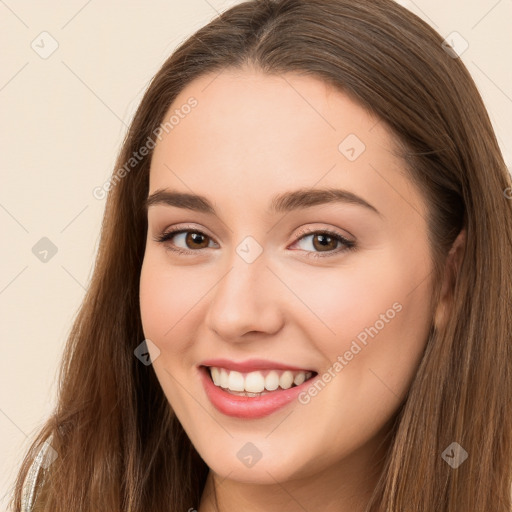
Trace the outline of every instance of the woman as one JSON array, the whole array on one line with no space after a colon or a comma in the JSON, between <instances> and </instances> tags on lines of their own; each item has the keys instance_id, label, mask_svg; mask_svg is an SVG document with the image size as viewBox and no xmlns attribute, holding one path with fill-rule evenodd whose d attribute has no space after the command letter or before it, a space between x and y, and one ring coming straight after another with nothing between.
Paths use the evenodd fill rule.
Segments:
<instances>
[{"instance_id":1,"label":"woman","mask_svg":"<svg viewBox=\"0 0 512 512\"><path fill-rule=\"evenodd\" d=\"M30 448L18 476L14 507L35 511L260 510L510 512L512 472L511 344L512 320L512 184L480 95L464 66L436 32L405 9L388 0L247 1L228 10L181 45L155 76L132 122L110 183L100 248L92 281L72 330L63 363L57 408Z\"/></svg>"}]
</instances>

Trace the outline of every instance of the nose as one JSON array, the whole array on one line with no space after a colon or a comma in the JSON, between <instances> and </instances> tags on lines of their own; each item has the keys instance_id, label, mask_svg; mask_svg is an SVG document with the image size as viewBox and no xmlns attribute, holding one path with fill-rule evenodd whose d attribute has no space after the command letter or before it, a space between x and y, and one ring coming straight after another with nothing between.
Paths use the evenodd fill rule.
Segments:
<instances>
[{"instance_id":1,"label":"nose","mask_svg":"<svg viewBox=\"0 0 512 512\"><path fill-rule=\"evenodd\" d=\"M285 289L282 283L267 266L267 260L261 256L250 264L237 256L231 260L232 265L212 290L212 297L206 315L206 326L213 331L223 340L234 342L248 341L252 336L247 335L257 333L276 334L283 326L283 316L282 301L286 300Z\"/></svg>"}]
</instances>

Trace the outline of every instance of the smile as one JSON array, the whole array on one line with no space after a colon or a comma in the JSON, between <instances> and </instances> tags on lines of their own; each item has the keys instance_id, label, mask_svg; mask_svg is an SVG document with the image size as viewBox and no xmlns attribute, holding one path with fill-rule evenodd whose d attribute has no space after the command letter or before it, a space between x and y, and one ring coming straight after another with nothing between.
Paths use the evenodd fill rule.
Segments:
<instances>
[{"instance_id":1,"label":"smile","mask_svg":"<svg viewBox=\"0 0 512 512\"><path fill-rule=\"evenodd\" d=\"M270 369L247 372L241 372L216 366L203 366L199 367L200 377L207 396L214 407L220 412L226 415L239 418L252 419L260 418L271 414L291 403L311 382L318 372L299 370L288 370Z\"/></svg>"},{"instance_id":2,"label":"smile","mask_svg":"<svg viewBox=\"0 0 512 512\"><path fill-rule=\"evenodd\" d=\"M215 385L231 393L246 396L260 396L279 389L285 390L301 384L313 376L313 372L282 370L270 370L256 371L245 373L218 367L209 367L210 374Z\"/></svg>"}]
</instances>

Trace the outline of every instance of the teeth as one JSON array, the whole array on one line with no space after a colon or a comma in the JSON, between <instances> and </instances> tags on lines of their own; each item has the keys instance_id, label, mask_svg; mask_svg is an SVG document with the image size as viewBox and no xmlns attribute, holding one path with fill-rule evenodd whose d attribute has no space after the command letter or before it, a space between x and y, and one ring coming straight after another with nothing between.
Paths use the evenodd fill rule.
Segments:
<instances>
[{"instance_id":1,"label":"teeth","mask_svg":"<svg viewBox=\"0 0 512 512\"><path fill-rule=\"evenodd\" d=\"M247 374L245 378L244 389L249 392L254 393L259 393L265 390L265 384L266 380L260 372L252 372Z\"/></svg>"},{"instance_id":2,"label":"teeth","mask_svg":"<svg viewBox=\"0 0 512 512\"><path fill-rule=\"evenodd\" d=\"M288 389L292 387L294 379L294 374L290 371L285 371L281 376L279 380L279 386L283 389Z\"/></svg>"},{"instance_id":3,"label":"teeth","mask_svg":"<svg viewBox=\"0 0 512 512\"><path fill-rule=\"evenodd\" d=\"M211 372L212 379L215 385L218 386L220 385L220 371L219 369L215 367L211 367L210 370L210 374Z\"/></svg>"},{"instance_id":4,"label":"teeth","mask_svg":"<svg viewBox=\"0 0 512 512\"><path fill-rule=\"evenodd\" d=\"M271 370L264 376L265 372L257 371L251 372L244 374L237 371L230 371L223 368L209 367L210 374L215 385L233 392L249 396L257 396L268 391L273 391L279 389L287 389L301 384L313 376L313 372L297 371L281 371Z\"/></svg>"},{"instance_id":5,"label":"teeth","mask_svg":"<svg viewBox=\"0 0 512 512\"><path fill-rule=\"evenodd\" d=\"M219 385L224 388L228 388L228 373L225 369L221 369L220 372Z\"/></svg>"},{"instance_id":6,"label":"teeth","mask_svg":"<svg viewBox=\"0 0 512 512\"><path fill-rule=\"evenodd\" d=\"M231 390L236 391L244 391L244 378L242 374L236 371L231 371L229 374L228 384L228 388Z\"/></svg>"},{"instance_id":7,"label":"teeth","mask_svg":"<svg viewBox=\"0 0 512 512\"><path fill-rule=\"evenodd\" d=\"M305 380L305 375L304 373L300 373L296 375L293 381L295 385L299 385L303 383Z\"/></svg>"},{"instance_id":8,"label":"teeth","mask_svg":"<svg viewBox=\"0 0 512 512\"><path fill-rule=\"evenodd\" d=\"M273 371L269 372L265 379L265 388L270 391L276 390L279 386L279 376L277 372L276 371Z\"/></svg>"}]
</instances>

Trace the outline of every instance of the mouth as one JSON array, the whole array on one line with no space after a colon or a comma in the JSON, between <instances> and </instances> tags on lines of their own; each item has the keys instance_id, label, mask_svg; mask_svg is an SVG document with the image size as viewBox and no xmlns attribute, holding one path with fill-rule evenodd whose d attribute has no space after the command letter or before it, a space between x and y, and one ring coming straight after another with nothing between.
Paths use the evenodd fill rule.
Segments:
<instances>
[{"instance_id":1,"label":"mouth","mask_svg":"<svg viewBox=\"0 0 512 512\"><path fill-rule=\"evenodd\" d=\"M312 371L280 369L263 369L243 373L216 366L199 365L198 370L206 396L217 411L227 416L242 419L258 419L272 414L292 404L309 385L318 373Z\"/></svg>"},{"instance_id":2,"label":"mouth","mask_svg":"<svg viewBox=\"0 0 512 512\"><path fill-rule=\"evenodd\" d=\"M231 395L255 398L270 394L274 394L300 386L314 378L318 373L312 370L303 370L281 369L274 368L270 369L263 369L247 372L241 372L217 366L211 366L201 365L200 368L207 376L214 386Z\"/></svg>"},{"instance_id":3,"label":"mouth","mask_svg":"<svg viewBox=\"0 0 512 512\"><path fill-rule=\"evenodd\" d=\"M297 400L303 406L299 396L311 385L316 385L312 382L318 375L318 371L305 367L293 366L283 362L254 358L243 361L235 361L223 358L215 358L201 361L196 367L207 398L216 410L224 415L242 419L258 419L272 414L290 405Z\"/></svg>"}]
</instances>

